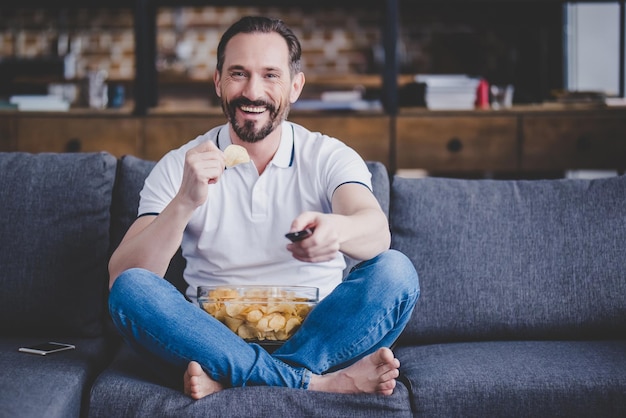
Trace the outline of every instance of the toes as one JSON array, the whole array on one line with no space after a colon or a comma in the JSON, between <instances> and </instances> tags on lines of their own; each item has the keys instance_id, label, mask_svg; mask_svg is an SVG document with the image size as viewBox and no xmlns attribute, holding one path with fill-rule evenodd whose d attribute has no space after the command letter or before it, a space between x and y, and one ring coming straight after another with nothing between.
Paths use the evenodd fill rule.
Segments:
<instances>
[{"instance_id":1,"label":"toes","mask_svg":"<svg viewBox=\"0 0 626 418\"><path fill-rule=\"evenodd\" d=\"M379 363L392 363L394 360L394 354L389 348L383 347L377 350L374 354L374 359Z\"/></svg>"},{"instance_id":2,"label":"toes","mask_svg":"<svg viewBox=\"0 0 626 418\"><path fill-rule=\"evenodd\" d=\"M197 376L204 372L203 371L203 370L199 363L195 361L190 361L188 365L187 372L190 376Z\"/></svg>"},{"instance_id":3,"label":"toes","mask_svg":"<svg viewBox=\"0 0 626 418\"><path fill-rule=\"evenodd\" d=\"M393 394L393 392L396 386L396 381L397 380L394 379L380 383L377 387L376 392L379 394L385 395L389 395Z\"/></svg>"},{"instance_id":4,"label":"toes","mask_svg":"<svg viewBox=\"0 0 626 418\"><path fill-rule=\"evenodd\" d=\"M400 373L398 369L393 368L388 370L384 371L379 370L378 380L380 385L383 385L388 383L389 382L394 381L398 378Z\"/></svg>"},{"instance_id":5,"label":"toes","mask_svg":"<svg viewBox=\"0 0 626 418\"><path fill-rule=\"evenodd\" d=\"M380 364L377 368L378 372L380 376L388 375L390 373L393 375L392 378L396 378L399 373L399 362L393 362L391 363L386 363Z\"/></svg>"},{"instance_id":6,"label":"toes","mask_svg":"<svg viewBox=\"0 0 626 418\"><path fill-rule=\"evenodd\" d=\"M389 348L383 347L372 354L372 361L380 366L392 368L400 368L400 362L395 356L393 352Z\"/></svg>"}]
</instances>

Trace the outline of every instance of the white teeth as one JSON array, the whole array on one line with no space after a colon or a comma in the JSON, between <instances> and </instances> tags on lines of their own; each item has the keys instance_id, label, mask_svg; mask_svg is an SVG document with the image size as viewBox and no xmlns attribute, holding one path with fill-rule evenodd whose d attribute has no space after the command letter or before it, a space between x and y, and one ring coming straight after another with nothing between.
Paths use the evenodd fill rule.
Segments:
<instances>
[{"instance_id":1,"label":"white teeth","mask_svg":"<svg viewBox=\"0 0 626 418\"><path fill-rule=\"evenodd\" d=\"M266 110L265 109L264 107L256 107L244 106L240 106L241 110L252 113L262 113Z\"/></svg>"}]
</instances>

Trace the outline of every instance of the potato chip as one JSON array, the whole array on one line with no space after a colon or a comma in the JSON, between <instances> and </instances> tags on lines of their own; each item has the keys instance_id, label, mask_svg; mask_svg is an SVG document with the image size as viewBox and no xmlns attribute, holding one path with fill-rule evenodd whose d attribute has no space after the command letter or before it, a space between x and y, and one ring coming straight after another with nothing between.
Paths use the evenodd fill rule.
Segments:
<instances>
[{"instance_id":1,"label":"potato chip","mask_svg":"<svg viewBox=\"0 0 626 418\"><path fill-rule=\"evenodd\" d=\"M289 339L290 335L288 332L281 330L280 331L276 331L273 335L276 340L283 341Z\"/></svg>"},{"instance_id":2,"label":"potato chip","mask_svg":"<svg viewBox=\"0 0 626 418\"><path fill-rule=\"evenodd\" d=\"M239 145L232 144L228 145L224 151L225 159L225 165L229 168L234 166L238 164L249 162L250 158L247 151L244 147Z\"/></svg>"},{"instance_id":3,"label":"potato chip","mask_svg":"<svg viewBox=\"0 0 626 418\"><path fill-rule=\"evenodd\" d=\"M205 304L204 306L205 311L206 311L218 320L222 322L224 322L224 318L227 316L226 312L225 307L223 304L219 303L214 303L216 304Z\"/></svg>"},{"instance_id":4,"label":"potato chip","mask_svg":"<svg viewBox=\"0 0 626 418\"><path fill-rule=\"evenodd\" d=\"M247 313L246 318L247 321L254 323L258 322L263 316L263 312L259 309L252 309L251 311Z\"/></svg>"},{"instance_id":5,"label":"potato chip","mask_svg":"<svg viewBox=\"0 0 626 418\"><path fill-rule=\"evenodd\" d=\"M284 331L288 334L291 334L293 330L298 328L301 324L301 320L297 317L292 317L287 320Z\"/></svg>"},{"instance_id":6,"label":"potato chip","mask_svg":"<svg viewBox=\"0 0 626 418\"><path fill-rule=\"evenodd\" d=\"M226 311L227 315L231 317L235 317L239 315L244 311L245 307L243 304L235 303L227 303L226 306Z\"/></svg>"},{"instance_id":7,"label":"potato chip","mask_svg":"<svg viewBox=\"0 0 626 418\"><path fill-rule=\"evenodd\" d=\"M284 303L276 304L272 305L268 307L267 312L267 313L271 313L278 312L286 314L294 315L296 314L296 310L295 306L291 303L286 303L282 302Z\"/></svg>"},{"instance_id":8,"label":"potato chip","mask_svg":"<svg viewBox=\"0 0 626 418\"><path fill-rule=\"evenodd\" d=\"M237 332L238 328L244 323L244 320L230 317L224 317L224 322L232 332Z\"/></svg>"},{"instance_id":9,"label":"potato chip","mask_svg":"<svg viewBox=\"0 0 626 418\"><path fill-rule=\"evenodd\" d=\"M258 339L260 338L260 334L257 329L251 326L246 325L242 325L237 329L237 333L241 338L249 340L250 339Z\"/></svg>"},{"instance_id":10,"label":"potato chip","mask_svg":"<svg viewBox=\"0 0 626 418\"><path fill-rule=\"evenodd\" d=\"M268 316L264 316L257 322L256 327L259 331L264 332L270 331L269 322L269 318Z\"/></svg>"},{"instance_id":11,"label":"potato chip","mask_svg":"<svg viewBox=\"0 0 626 418\"><path fill-rule=\"evenodd\" d=\"M285 327L286 321L285 317L280 314L276 313L271 315L270 316L268 324L269 328L273 330L274 331L278 331Z\"/></svg>"},{"instance_id":12,"label":"potato chip","mask_svg":"<svg viewBox=\"0 0 626 418\"><path fill-rule=\"evenodd\" d=\"M204 310L213 316L218 312L220 307L218 303L205 303L203 306Z\"/></svg>"}]
</instances>

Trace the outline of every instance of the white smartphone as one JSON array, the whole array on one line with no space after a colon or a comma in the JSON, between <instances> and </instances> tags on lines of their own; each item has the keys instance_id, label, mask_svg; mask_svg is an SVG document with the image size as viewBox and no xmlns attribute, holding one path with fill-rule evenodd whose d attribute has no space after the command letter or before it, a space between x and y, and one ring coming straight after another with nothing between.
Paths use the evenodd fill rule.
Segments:
<instances>
[{"instance_id":1,"label":"white smartphone","mask_svg":"<svg viewBox=\"0 0 626 418\"><path fill-rule=\"evenodd\" d=\"M20 347L19 350L21 352L28 353L32 354L45 355L58 352L75 349L74 345L62 343L52 342L48 342L30 346L24 347Z\"/></svg>"}]
</instances>

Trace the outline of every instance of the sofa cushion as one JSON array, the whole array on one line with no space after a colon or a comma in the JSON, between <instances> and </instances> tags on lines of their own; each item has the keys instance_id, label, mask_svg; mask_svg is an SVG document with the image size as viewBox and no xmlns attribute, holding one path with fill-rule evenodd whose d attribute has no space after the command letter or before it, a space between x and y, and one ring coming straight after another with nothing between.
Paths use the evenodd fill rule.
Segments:
<instances>
[{"instance_id":1,"label":"sofa cushion","mask_svg":"<svg viewBox=\"0 0 626 418\"><path fill-rule=\"evenodd\" d=\"M392 185L391 208L392 246L408 255L415 265L420 277L422 295L403 337L406 342L433 342L458 340L555 338L626 338L626 192L626 176L596 180L551 180L531 181L465 180L436 178L410 179L396 177Z\"/></svg>"},{"instance_id":2,"label":"sofa cushion","mask_svg":"<svg viewBox=\"0 0 626 418\"><path fill-rule=\"evenodd\" d=\"M180 387L173 387L156 378L147 365L127 347L123 347L111 366L100 375L94 384L91 393L89 418L128 417L271 417L310 417L315 416L368 417L412 417L408 391L402 383L398 383L393 395L389 396L357 394L353 395L316 392L299 389L293 389L274 387L260 387L230 388L196 401L182 393L182 373L175 381Z\"/></svg>"},{"instance_id":3,"label":"sofa cushion","mask_svg":"<svg viewBox=\"0 0 626 418\"><path fill-rule=\"evenodd\" d=\"M534 417L626 417L626 341L520 341L455 343L400 347L395 350L400 361L402 373L411 382L412 400L416 416L427 417Z\"/></svg>"},{"instance_id":4,"label":"sofa cushion","mask_svg":"<svg viewBox=\"0 0 626 418\"><path fill-rule=\"evenodd\" d=\"M39 418L61 418L85 416L84 412L87 408L91 384L110 359L109 348L104 337L90 338L62 337L55 340L76 345L77 349L43 356L17 352L19 347L32 345L47 341L39 337L1 337L0 342L0 417Z\"/></svg>"},{"instance_id":5,"label":"sofa cushion","mask_svg":"<svg viewBox=\"0 0 626 418\"><path fill-rule=\"evenodd\" d=\"M5 334L51 335L56 334L95 336L102 332L107 271L111 200L116 168L116 159L107 153L52 154L0 153L0 220L0 236L3 243L0 255L0 288L0 333Z\"/></svg>"}]
</instances>

